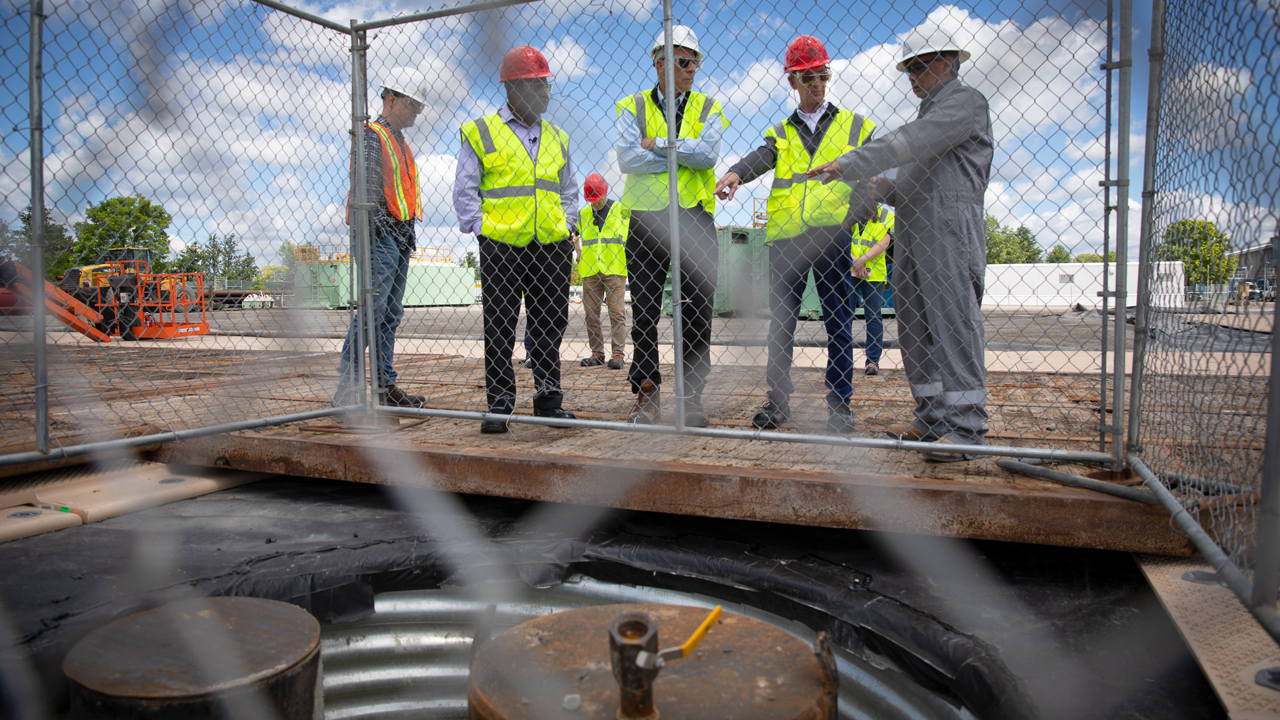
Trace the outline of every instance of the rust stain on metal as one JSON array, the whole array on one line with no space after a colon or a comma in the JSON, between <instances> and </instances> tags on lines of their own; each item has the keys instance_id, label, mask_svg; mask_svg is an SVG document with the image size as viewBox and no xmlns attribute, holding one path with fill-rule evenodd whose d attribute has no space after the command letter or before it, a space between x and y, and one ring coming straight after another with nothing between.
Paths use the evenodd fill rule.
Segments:
<instances>
[{"instance_id":1,"label":"rust stain on metal","mask_svg":"<svg viewBox=\"0 0 1280 720\"><path fill-rule=\"evenodd\" d=\"M592 720L616 720L620 703L618 683L611 668L608 629L615 618L625 613L644 612L657 626L660 645L669 647L683 643L706 617L706 608L651 604L599 606L572 610L538 618L517 626L485 644L473 659L468 682L469 718L503 720L575 716ZM703 720L729 718L826 720L835 715L825 671L813 648L774 626L739 615L726 612L694 652L685 658L666 663L653 684L653 703L661 720Z\"/></svg>"},{"instance_id":2,"label":"rust stain on metal","mask_svg":"<svg viewBox=\"0 0 1280 720\"><path fill-rule=\"evenodd\" d=\"M308 437L246 433L189 440L167 445L158 452L157 460L366 483L428 486L454 492L645 511L837 528L879 530L1179 556L1191 555L1191 543L1172 526L1163 508L1138 504L1092 492L1046 484L1042 487L876 475L722 467L672 462L628 461L439 446L379 444L368 438ZM387 477L386 467L398 468L394 477Z\"/></svg>"}]
</instances>

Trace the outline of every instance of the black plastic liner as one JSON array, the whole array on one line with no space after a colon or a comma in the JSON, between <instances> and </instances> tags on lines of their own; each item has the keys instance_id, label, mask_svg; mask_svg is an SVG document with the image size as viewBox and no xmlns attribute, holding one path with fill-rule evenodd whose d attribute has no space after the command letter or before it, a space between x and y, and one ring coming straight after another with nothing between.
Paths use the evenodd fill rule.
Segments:
<instances>
[{"instance_id":1,"label":"black plastic liner","mask_svg":"<svg viewBox=\"0 0 1280 720\"><path fill-rule=\"evenodd\" d=\"M1226 717L1128 555L991 543L972 543L1021 602L1042 611L1045 625L1079 660L1069 672L1049 661L1039 668L1012 664L1006 656L1026 630L995 617L983 621L981 599L957 595L897 566L870 533L581 508L581 513L604 513L602 522L582 540L525 532L519 522L533 503L487 498L467 498L476 533L489 539L482 545L428 534L420 519L396 507L436 501L430 493L294 478L274 478L235 489L89 525L0 545L0 589L17 642L33 659L47 695L55 705L66 693L60 663L73 644L93 629L134 612L188 597L230 595L263 597L295 603L325 621L348 621L372 613L374 593L462 583L450 561L466 568L465 578L512 573L534 588L554 584L577 572L609 581L691 590L756 606L828 631L838 644L861 656L887 659L922 685L946 694L981 718L1073 717L1202 718ZM1027 689L1029 677L1037 690L1049 682L1080 701L1066 709ZM947 620L948 609L969 602L975 607L965 628ZM1106 636L1138 627L1143 642L1106 646Z\"/></svg>"}]
</instances>

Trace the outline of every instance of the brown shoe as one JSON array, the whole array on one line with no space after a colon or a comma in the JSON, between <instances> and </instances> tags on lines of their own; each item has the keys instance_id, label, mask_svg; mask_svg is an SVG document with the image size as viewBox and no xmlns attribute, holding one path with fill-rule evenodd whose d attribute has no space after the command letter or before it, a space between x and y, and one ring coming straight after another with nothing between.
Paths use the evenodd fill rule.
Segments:
<instances>
[{"instance_id":1,"label":"brown shoe","mask_svg":"<svg viewBox=\"0 0 1280 720\"><path fill-rule=\"evenodd\" d=\"M931 442L937 440L937 437L933 435L926 430L921 429L910 423L895 423L887 426L885 432L890 438L910 441Z\"/></svg>"},{"instance_id":2,"label":"brown shoe","mask_svg":"<svg viewBox=\"0 0 1280 720\"><path fill-rule=\"evenodd\" d=\"M635 402L629 413L629 421L640 425L653 425L659 420L661 412L660 403L660 392L658 386L651 381L646 380L641 383L640 390L636 395Z\"/></svg>"},{"instance_id":3,"label":"brown shoe","mask_svg":"<svg viewBox=\"0 0 1280 720\"><path fill-rule=\"evenodd\" d=\"M922 456L926 459L935 462L942 463L946 463L962 461L970 461L978 458L976 455L952 452L945 452L932 450L922 452ZM937 440L934 445L941 446L956 445L957 443L949 438L944 437Z\"/></svg>"}]
</instances>

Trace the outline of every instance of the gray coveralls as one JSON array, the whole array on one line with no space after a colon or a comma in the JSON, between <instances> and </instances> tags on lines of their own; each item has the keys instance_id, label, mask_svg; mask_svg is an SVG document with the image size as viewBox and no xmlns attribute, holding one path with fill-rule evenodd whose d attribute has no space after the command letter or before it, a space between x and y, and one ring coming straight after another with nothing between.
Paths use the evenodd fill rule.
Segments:
<instances>
[{"instance_id":1,"label":"gray coveralls","mask_svg":"<svg viewBox=\"0 0 1280 720\"><path fill-rule=\"evenodd\" d=\"M894 303L905 370L916 404L914 426L961 443L981 444L986 431L984 333L980 304L984 290L985 258L985 217L983 203L990 173L994 147L988 103L980 92L954 79L923 99L917 119L840 157L842 179L850 182L863 181L895 166L900 169L884 202L896 208L897 226L893 277Z\"/></svg>"}]
</instances>

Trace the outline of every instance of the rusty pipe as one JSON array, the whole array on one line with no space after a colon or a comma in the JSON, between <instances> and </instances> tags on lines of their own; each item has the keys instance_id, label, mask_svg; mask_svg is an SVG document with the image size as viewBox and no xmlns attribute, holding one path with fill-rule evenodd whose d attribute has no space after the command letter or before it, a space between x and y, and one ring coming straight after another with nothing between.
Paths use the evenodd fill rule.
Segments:
<instances>
[{"instance_id":1,"label":"rusty pipe","mask_svg":"<svg viewBox=\"0 0 1280 720\"><path fill-rule=\"evenodd\" d=\"M659 649L657 627L646 613L624 613L616 618L610 627L609 634L611 667L615 678L619 682L620 702L619 718L656 718L658 714L653 704L653 685L660 668L645 669L638 664L637 657L641 651L657 654Z\"/></svg>"}]
</instances>

